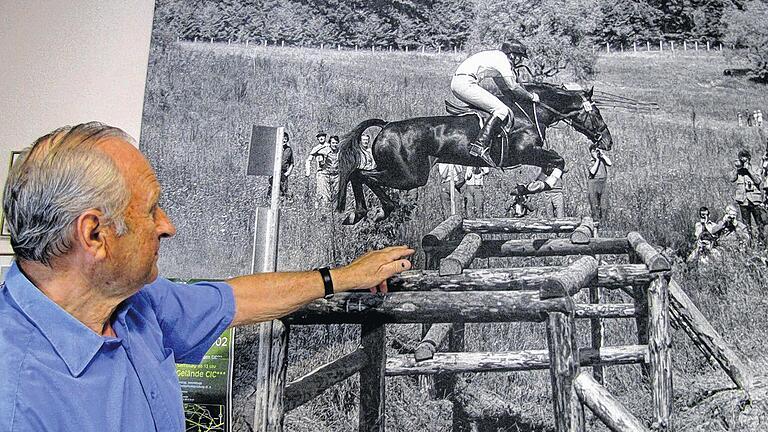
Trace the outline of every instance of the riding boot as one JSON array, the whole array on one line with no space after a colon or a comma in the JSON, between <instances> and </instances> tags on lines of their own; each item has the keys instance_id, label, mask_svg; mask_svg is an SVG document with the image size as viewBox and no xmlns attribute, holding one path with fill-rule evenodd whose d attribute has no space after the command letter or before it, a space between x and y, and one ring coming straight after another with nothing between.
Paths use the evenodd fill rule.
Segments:
<instances>
[{"instance_id":1,"label":"riding boot","mask_svg":"<svg viewBox=\"0 0 768 432\"><path fill-rule=\"evenodd\" d=\"M485 162L492 167L497 167L497 164L492 159L490 155L490 147L491 139L494 135L496 127L499 126L502 120L496 116L491 116L484 126L476 140L470 144L470 155L480 158Z\"/></svg>"}]
</instances>

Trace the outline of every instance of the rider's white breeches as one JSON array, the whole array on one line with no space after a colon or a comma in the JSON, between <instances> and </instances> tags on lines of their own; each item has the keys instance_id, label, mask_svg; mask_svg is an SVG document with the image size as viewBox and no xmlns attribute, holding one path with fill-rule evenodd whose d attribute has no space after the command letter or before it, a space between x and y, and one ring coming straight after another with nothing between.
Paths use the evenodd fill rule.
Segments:
<instances>
[{"instance_id":1,"label":"rider's white breeches","mask_svg":"<svg viewBox=\"0 0 768 432\"><path fill-rule=\"evenodd\" d=\"M479 85L477 80L471 76L463 75L456 75L452 78L451 85L452 93L459 99L464 102L482 109L503 120L506 119L510 112L509 108L500 100L488 91L484 89Z\"/></svg>"}]
</instances>

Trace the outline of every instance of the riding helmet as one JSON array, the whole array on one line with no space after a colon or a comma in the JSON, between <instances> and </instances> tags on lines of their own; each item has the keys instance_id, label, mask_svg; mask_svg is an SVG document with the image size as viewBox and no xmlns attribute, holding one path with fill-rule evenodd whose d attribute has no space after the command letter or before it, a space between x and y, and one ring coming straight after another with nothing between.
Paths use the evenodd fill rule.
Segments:
<instances>
[{"instance_id":1,"label":"riding helmet","mask_svg":"<svg viewBox=\"0 0 768 432\"><path fill-rule=\"evenodd\" d=\"M512 54L528 59L527 48L520 40L514 38L510 38L510 39L502 43L500 50L506 55L508 56Z\"/></svg>"}]
</instances>

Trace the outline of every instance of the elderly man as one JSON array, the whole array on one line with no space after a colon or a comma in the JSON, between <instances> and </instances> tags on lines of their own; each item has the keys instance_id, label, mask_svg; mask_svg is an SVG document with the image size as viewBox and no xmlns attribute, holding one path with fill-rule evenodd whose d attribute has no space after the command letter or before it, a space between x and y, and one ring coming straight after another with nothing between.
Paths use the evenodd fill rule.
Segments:
<instances>
[{"instance_id":1,"label":"elderly man","mask_svg":"<svg viewBox=\"0 0 768 432\"><path fill-rule=\"evenodd\" d=\"M174 362L197 363L219 335L227 326L248 324L280 317L315 299L352 289L386 290L386 278L411 267L406 257L413 251L405 247L393 247L368 253L346 267L303 272L256 274L215 282L181 285L158 277L157 259L160 240L174 235L176 229L158 203L161 188L150 165L123 131L96 122L57 130L39 139L11 169L2 201L11 232L11 243L17 258L0 290L0 408L0 431L184 431L182 400Z\"/></svg>"}]
</instances>

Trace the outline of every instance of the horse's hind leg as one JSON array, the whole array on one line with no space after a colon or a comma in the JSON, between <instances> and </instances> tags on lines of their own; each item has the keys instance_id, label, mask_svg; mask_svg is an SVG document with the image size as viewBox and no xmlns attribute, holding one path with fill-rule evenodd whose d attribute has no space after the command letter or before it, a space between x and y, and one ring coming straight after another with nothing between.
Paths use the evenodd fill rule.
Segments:
<instances>
[{"instance_id":1,"label":"horse's hind leg","mask_svg":"<svg viewBox=\"0 0 768 432\"><path fill-rule=\"evenodd\" d=\"M361 220L366 217L367 211L367 206L363 188L363 184L359 176L358 171L352 174L350 181L355 199L355 210L353 214L348 214L342 223L345 225L352 225L357 223Z\"/></svg>"}]
</instances>

